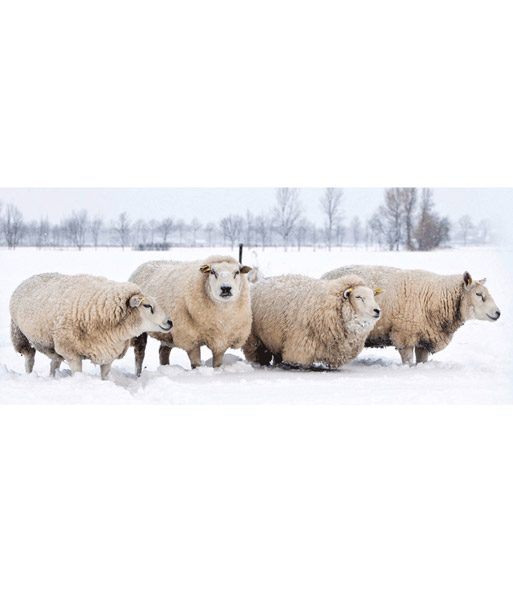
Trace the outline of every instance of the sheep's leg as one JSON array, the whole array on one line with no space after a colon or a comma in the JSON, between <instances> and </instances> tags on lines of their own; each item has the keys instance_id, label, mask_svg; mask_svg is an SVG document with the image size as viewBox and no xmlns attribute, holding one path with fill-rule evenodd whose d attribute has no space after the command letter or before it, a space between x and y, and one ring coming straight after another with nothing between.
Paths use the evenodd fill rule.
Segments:
<instances>
[{"instance_id":1,"label":"sheep's leg","mask_svg":"<svg viewBox=\"0 0 513 593\"><path fill-rule=\"evenodd\" d=\"M73 376L76 372L82 372L82 360L79 358L72 358L74 359L70 359L67 361L70 367Z\"/></svg>"},{"instance_id":2,"label":"sheep's leg","mask_svg":"<svg viewBox=\"0 0 513 593\"><path fill-rule=\"evenodd\" d=\"M213 367L216 368L221 366L223 361L223 358L225 351L220 351L222 352L213 352Z\"/></svg>"},{"instance_id":3,"label":"sheep's leg","mask_svg":"<svg viewBox=\"0 0 513 593\"><path fill-rule=\"evenodd\" d=\"M11 318L11 338L15 351L23 355L25 364L25 370L27 373L31 373L33 369L35 356L35 349L31 345L27 338L21 331L17 324Z\"/></svg>"},{"instance_id":4,"label":"sheep's leg","mask_svg":"<svg viewBox=\"0 0 513 593\"><path fill-rule=\"evenodd\" d=\"M62 360L60 359L51 359L50 370L50 377L55 377L56 370L58 370L61 364Z\"/></svg>"},{"instance_id":5,"label":"sheep's leg","mask_svg":"<svg viewBox=\"0 0 513 593\"><path fill-rule=\"evenodd\" d=\"M282 353L272 353L273 360L273 364L277 366L283 363L283 358L281 354Z\"/></svg>"},{"instance_id":6,"label":"sheep's leg","mask_svg":"<svg viewBox=\"0 0 513 593\"><path fill-rule=\"evenodd\" d=\"M132 339L132 344L134 347L136 374L137 377L140 377L142 371L142 367L145 355L145 351L147 342L147 335L148 334L144 333Z\"/></svg>"},{"instance_id":7,"label":"sheep's leg","mask_svg":"<svg viewBox=\"0 0 513 593\"><path fill-rule=\"evenodd\" d=\"M246 360L250 362L255 362L261 365L269 366L271 363L273 355L259 339L254 334L250 334L246 342L242 347Z\"/></svg>"},{"instance_id":8,"label":"sheep's leg","mask_svg":"<svg viewBox=\"0 0 513 593\"><path fill-rule=\"evenodd\" d=\"M420 347L416 347L415 350L416 362L419 363L424 363L428 361L429 353L425 348Z\"/></svg>"},{"instance_id":9,"label":"sheep's leg","mask_svg":"<svg viewBox=\"0 0 513 593\"><path fill-rule=\"evenodd\" d=\"M160 365L169 365L170 363L170 359L171 347L161 343L160 347L159 348L159 359Z\"/></svg>"},{"instance_id":10,"label":"sheep's leg","mask_svg":"<svg viewBox=\"0 0 513 593\"><path fill-rule=\"evenodd\" d=\"M32 372L34 365L35 353L35 349L31 348L27 353L24 353L25 365L25 371L30 374Z\"/></svg>"},{"instance_id":11,"label":"sheep's leg","mask_svg":"<svg viewBox=\"0 0 513 593\"><path fill-rule=\"evenodd\" d=\"M403 348L399 348L398 350L401 356L402 364L413 364L413 347L405 347Z\"/></svg>"},{"instance_id":12,"label":"sheep's leg","mask_svg":"<svg viewBox=\"0 0 513 593\"><path fill-rule=\"evenodd\" d=\"M256 361L261 365L266 366L270 366L273 356L273 354L266 348L264 344L260 342L260 343L256 349L256 355L255 353Z\"/></svg>"},{"instance_id":13,"label":"sheep's leg","mask_svg":"<svg viewBox=\"0 0 513 593\"><path fill-rule=\"evenodd\" d=\"M112 363L106 363L108 364L104 364L100 365L101 371L101 379L106 381L108 373L110 372L111 366Z\"/></svg>"},{"instance_id":14,"label":"sheep's leg","mask_svg":"<svg viewBox=\"0 0 513 593\"><path fill-rule=\"evenodd\" d=\"M187 351L192 369L197 368L195 367L201 366L200 345L198 345Z\"/></svg>"}]
</instances>

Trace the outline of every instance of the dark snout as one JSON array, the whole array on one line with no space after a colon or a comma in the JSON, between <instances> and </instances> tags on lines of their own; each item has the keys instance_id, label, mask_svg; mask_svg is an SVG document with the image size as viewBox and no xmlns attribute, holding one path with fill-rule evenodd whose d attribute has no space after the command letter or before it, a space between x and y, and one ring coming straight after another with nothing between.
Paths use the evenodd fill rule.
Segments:
<instances>
[{"instance_id":1,"label":"dark snout","mask_svg":"<svg viewBox=\"0 0 513 593\"><path fill-rule=\"evenodd\" d=\"M492 316L488 315L488 316L492 321L496 321L500 318L501 314L500 310L498 310L495 312L495 316Z\"/></svg>"},{"instance_id":2,"label":"dark snout","mask_svg":"<svg viewBox=\"0 0 513 593\"><path fill-rule=\"evenodd\" d=\"M375 315L373 315L377 318L379 318L381 313L380 308L375 308L374 311Z\"/></svg>"},{"instance_id":3,"label":"dark snout","mask_svg":"<svg viewBox=\"0 0 513 593\"><path fill-rule=\"evenodd\" d=\"M232 286L228 285L222 285L220 288L221 291L220 296L224 298L231 297L232 295Z\"/></svg>"},{"instance_id":4,"label":"dark snout","mask_svg":"<svg viewBox=\"0 0 513 593\"><path fill-rule=\"evenodd\" d=\"M166 321L166 325L164 326L160 325L160 327L162 330L166 332L171 330L173 326L173 323L171 319L167 319Z\"/></svg>"}]
</instances>

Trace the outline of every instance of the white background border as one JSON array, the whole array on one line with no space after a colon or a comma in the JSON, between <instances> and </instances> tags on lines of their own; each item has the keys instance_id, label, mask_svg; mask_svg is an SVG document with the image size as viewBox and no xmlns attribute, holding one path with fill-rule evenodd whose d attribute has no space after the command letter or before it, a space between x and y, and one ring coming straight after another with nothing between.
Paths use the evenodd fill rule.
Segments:
<instances>
[{"instance_id":1,"label":"white background border","mask_svg":"<svg viewBox=\"0 0 513 593\"><path fill-rule=\"evenodd\" d=\"M3 408L0 412L0 524L1 590L10 592L215 591L388 591L399 592L512 591L512 412L505 407L354 407L161 408ZM509 59L512 41L507 3L441 2L294 3L274 2L44 2L2 3L1 35L0 154L2 186L213 186L365 186L402 185L511 187L512 91Z\"/></svg>"}]
</instances>

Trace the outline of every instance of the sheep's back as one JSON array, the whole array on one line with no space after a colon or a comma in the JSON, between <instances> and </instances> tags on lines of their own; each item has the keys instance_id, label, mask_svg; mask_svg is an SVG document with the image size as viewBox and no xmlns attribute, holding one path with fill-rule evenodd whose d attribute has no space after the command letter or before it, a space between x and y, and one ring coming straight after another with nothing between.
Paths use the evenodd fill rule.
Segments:
<instances>
[{"instance_id":1,"label":"sheep's back","mask_svg":"<svg viewBox=\"0 0 513 593\"><path fill-rule=\"evenodd\" d=\"M259 337L270 348L281 346L290 332L304 332L311 331L313 318L317 316L326 306L327 301L330 297L326 282L302 276L290 275L265 280L251 288L251 300L253 316L253 333Z\"/></svg>"},{"instance_id":2,"label":"sheep's back","mask_svg":"<svg viewBox=\"0 0 513 593\"><path fill-rule=\"evenodd\" d=\"M42 336L50 334L57 327L87 327L91 329L101 326L116 325L126 313L128 298L139 291L139 287L132 283L117 283L104 278L85 275L68 276L59 274L41 274L27 279L13 293L10 305L11 316L25 334Z\"/></svg>"}]
</instances>

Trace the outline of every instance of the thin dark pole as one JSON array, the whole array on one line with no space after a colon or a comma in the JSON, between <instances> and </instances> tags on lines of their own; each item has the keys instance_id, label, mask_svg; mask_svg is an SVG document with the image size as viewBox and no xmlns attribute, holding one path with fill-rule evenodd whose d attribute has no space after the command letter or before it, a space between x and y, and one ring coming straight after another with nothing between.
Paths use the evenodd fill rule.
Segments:
<instances>
[{"instance_id":1,"label":"thin dark pole","mask_svg":"<svg viewBox=\"0 0 513 593\"><path fill-rule=\"evenodd\" d=\"M239 263L242 264L243 245L243 243L240 243L239 246Z\"/></svg>"}]
</instances>

